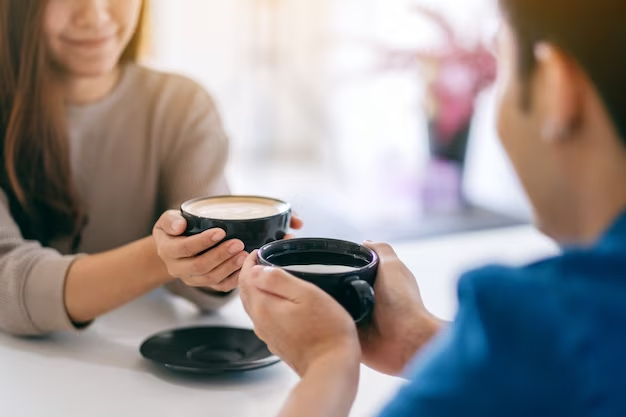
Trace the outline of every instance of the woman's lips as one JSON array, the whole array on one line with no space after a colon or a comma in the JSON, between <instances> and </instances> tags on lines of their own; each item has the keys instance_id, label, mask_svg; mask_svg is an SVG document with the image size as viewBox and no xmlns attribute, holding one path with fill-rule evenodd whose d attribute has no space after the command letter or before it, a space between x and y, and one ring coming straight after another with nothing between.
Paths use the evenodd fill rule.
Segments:
<instances>
[{"instance_id":1,"label":"woman's lips","mask_svg":"<svg viewBox=\"0 0 626 417\"><path fill-rule=\"evenodd\" d=\"M68 45L75 48L87 50L94 50L99 49L105 46L115 38L112 34L111 36L102 37L98 38L86 39L82 39L62 38L62 41Z\"/></svg>"}]
</instances>

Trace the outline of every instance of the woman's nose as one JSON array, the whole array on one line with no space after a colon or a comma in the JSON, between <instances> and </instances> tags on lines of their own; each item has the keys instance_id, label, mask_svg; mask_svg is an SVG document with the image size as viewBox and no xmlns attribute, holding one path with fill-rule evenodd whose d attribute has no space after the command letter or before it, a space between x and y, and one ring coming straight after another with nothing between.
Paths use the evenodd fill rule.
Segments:
<instances>
[{"instance_id":1,"label":"woman's nose","mask_svg":"<svg viewBox=\"0 0 626 417\"><path fill-rule=\"evenodd\" d=\"M110 5L110 0L77 0L77 9L74 16L74 23L77 27L84 28L90 28L97 29L107 24L111 20Z\"/></svg>"}]
</instances>

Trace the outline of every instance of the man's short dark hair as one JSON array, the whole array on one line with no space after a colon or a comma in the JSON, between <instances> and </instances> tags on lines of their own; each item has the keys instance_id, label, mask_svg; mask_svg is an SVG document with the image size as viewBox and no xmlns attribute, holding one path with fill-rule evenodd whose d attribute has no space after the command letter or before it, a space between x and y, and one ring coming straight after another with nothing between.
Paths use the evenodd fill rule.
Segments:
<instances>
[{"instance_id":1,"label":"man's short dark hair","mask_svg":"<svg viewBox=\"0 0 626 417\"><path fill-rule=\"evenodd\" d=\"M520 69L522 76L527 79L531 77L535 68L534 47L538 42L545 41L556 45L577 62L597 88L615 124L622 139L626 140L626 0L500 0L501 6L516 35L519 51Z\"/></svg>"}]
</instances>

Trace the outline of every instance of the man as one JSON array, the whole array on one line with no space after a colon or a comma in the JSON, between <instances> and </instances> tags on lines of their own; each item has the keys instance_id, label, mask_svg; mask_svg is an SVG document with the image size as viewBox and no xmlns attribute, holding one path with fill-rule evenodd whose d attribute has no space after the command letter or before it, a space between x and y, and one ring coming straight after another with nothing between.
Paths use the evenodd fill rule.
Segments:
<instances>
[{"instance_id":1,"label":"man","mask_svg":"<svg viewBox=\"0 0 626 417\"><path fill-rule=\"evenodd\" d=\"M505 20L499 35L499 128L501 139L532 202L538 227L563 245L563 255L519 269L492 266L466 274L459 283L460 308L455 321L445 329L424 309L414 278L387 245L367 244L378 252L382 261L376 289L378 298L372 326L358 334L347 313L321 290L282 271L256 267L253 254L242 271L242 298L259 334L302 378L283 409L281 416L347 416L356 394L360 361L382 372L397 374L417 354L407 374L412 382L400 391L381 416L541 416L626 415L626 360L626 132L626 39L622 27L626 3L618 0L500 0Z\"/></svg>"}]
</instances>

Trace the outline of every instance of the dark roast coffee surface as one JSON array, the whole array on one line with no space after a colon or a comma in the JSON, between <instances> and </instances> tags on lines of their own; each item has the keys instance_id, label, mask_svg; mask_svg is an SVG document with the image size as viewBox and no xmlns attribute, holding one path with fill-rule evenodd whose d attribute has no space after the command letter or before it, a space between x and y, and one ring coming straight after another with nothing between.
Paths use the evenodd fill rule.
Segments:
<instances>
[{"instance_id":1,"label":"dark roast coffee surface","mask_svg":"<svg viewBox=\"0 0 626 417\"><path fill-rule=\"evenodd\" d=\"M294 265L321 265L349 267L355 269L361 268L368 265L370 261L361 256L320 250L310 250L308 251L298 251L279 253L267 256L267 260L273 264L282 267L286 267Z\"/></svg>"}]
</instances>

